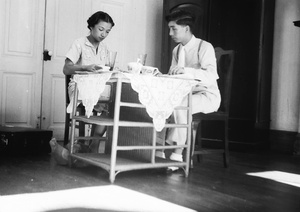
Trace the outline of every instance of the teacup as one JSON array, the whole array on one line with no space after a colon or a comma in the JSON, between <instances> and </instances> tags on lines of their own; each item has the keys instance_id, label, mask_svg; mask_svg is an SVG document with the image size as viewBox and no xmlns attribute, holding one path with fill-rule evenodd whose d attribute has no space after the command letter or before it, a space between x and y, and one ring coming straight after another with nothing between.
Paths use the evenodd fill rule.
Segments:
<instances>
[{"instance_id":1,"label":"teacup","mask_svg":"<svg viewBox=\"0 0 300 212\"><path fill-rule=\"evenodd\" d=\"M139 74L143 66L141 63L135 62L131 62L127 64L128 71L133 74Z\"/></svg>"},{"instance_id":2,"label":"teacup","mask_svg":"<svg viewBox=\"0 0 300 212\"><path fill-rule=\"evenodd\" d=\"M110 67L108 66L101 66L103 71L110 71Z\"/></svg>"}]
</instances>

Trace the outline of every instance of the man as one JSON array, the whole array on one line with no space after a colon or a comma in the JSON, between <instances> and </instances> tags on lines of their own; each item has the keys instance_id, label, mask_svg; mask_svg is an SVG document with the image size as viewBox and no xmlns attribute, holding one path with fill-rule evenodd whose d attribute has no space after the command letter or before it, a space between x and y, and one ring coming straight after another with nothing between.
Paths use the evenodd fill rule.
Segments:
<instances>
[{"instance_id":1,"label":"man","mask_svg":"<svg viewBox=\"0 0 300 212\"><path fill-rule=\"evenodd\" d=\"M210 43L195 37L193 33L194 30L195 20L194 16L189 12L182 10L176 10L165 17L170 30L169 34L174 41L179 44L173 49L172 56L172 62L169 71L169 75L186 74L193 78L201 81L198 85L193 88L192 103L192 113L210 113L218 110L221 99L217 83L218 76L216 66L216 60L214 48ZM170 144L184 145L186 143L187 135L187 129L183 128L169 128L167 135L166 142ZM175 110L173 114L175 123L187 123L187 114L186 110ZM170 160L183 161L182 153L183 149L177 148L170 156ZM156 156L165 158L164 153L157 151ZM183 106L187 104L187 96L182 102Z\"/></svg>"}]
</instances>

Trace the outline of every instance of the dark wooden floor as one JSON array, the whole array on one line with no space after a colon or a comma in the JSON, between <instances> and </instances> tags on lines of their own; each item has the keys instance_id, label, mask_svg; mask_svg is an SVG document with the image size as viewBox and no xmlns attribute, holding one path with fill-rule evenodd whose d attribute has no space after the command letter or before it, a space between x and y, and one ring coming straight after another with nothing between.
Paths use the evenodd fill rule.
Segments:
<instances>
[{"instance_id":1,"label":"dark wooden floor","mask_svg":"<svg viewBox=\"0 0 300 212\"><path fill-rule=\"evenodd\" d=\"M248 173L270 171L280 171L290 173L298 174L300 179L300 157L270 153L245 153L231 152L230 159L230 167L226 169L222 166L221 156L217 155L204 157L203 163L196 163L188 178L184 177L183 171L173 173L169 173L164 169L132 171L118 174L114 184L137 191L199 211L276 211L280 212L285 211L300 211L300 188L290 185L263 178L246 175ZM70 168L67 166L56 165L48 154L40 156L4 157L0 157L0 198L4 195L50 191L64 189L92 186L110 185L107 172L97 167L92 166L79 168Z\"/></svg>"}]
</instances>

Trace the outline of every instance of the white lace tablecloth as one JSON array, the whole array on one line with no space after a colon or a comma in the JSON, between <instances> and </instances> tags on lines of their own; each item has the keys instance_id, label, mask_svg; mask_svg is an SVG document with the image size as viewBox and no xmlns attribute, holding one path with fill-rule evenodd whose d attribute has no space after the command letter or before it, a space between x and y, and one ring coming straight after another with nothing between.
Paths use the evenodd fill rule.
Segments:
<instances>
[{"instance_id":1,"label":"white lace tablecloth","mask_svg":"<svg viewBox=\"0 0 300 212\"><path fill-rule=\"evenodd\" d=\"M139 101L144 105L149 116L153 119L153 123L156 130L160 131L164 128L166 120L172 113L175 107L180 106L183 99L191 90L193 86L197 84L197 82L192 80L181 79L168 77L157 77L149 75L144 75L124 74L130 79L132 88L139 94Z\"/></svg>"},{"instance_id":2,"label":"white lace tablecloth","mask_svg":"<svg viewBox=\"0 0 300 212\"><path fill-rule=\"evenodd\" d=\"M138 93L139 101L144 105L149 116L153 119L153 123L156 130L160 131L164 128L166 119L171 115L175 107L179 106L184 98L191 90L193 86L197 84L197 82L193 80L189 80L167 77L157 77L149 75L130 74L124 73L125 76L130 79L132 88ZM99 98L104 89L106 83L111 76L111 73L101 73L103 74L89 75L75 75L74 79L77 84L79 92L79 100L81 100L86 109L86 113L87 117L91 116L94 105L96 105Z\"/></svg>"},{"instance_id":3,"label":"white lace tablecloth","mask_svg":"<svg viewBox=\"0 0 300 212\"><path fill-rule=\"evenodd\" d=\"M88 117L90 117L93 111L94 106L96 105L99 99L105 88L106 82L111 78L112 72L109 72L105 73L98 74L78 75L74 75L73 80L77 83L78 93L78 100L82 101L82 103L85 107L86 115ZM68 107L68 112L72 111L73 103L73 98L72 98Z\"/></svg>"}]
</instances>

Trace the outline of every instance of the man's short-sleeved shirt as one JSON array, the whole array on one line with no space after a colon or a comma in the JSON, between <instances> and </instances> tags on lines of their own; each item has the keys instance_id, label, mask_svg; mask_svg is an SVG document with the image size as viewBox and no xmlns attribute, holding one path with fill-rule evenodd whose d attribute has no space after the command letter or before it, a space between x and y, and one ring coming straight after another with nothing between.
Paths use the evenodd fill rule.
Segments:
<instances>
[{"instance_id":1,"label":"man's short-sleeved shirt","mask_svg":"<svg viewBox=\"0 0 300 212\"><path fill-rule=\"evenodd\" d=\"M81 65L89 65L94 64L101 65L105 65L107 58L108 50L106 45L102 42L99 43L98 50L93 46L87 38L88 37L83 37L74 41L66 55L67 58L71 60L74 64Z\"/></svg>"}]
</instances>

